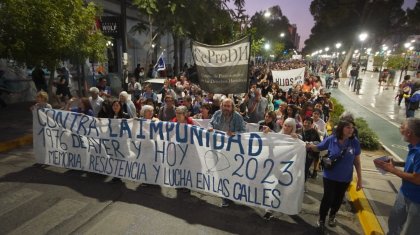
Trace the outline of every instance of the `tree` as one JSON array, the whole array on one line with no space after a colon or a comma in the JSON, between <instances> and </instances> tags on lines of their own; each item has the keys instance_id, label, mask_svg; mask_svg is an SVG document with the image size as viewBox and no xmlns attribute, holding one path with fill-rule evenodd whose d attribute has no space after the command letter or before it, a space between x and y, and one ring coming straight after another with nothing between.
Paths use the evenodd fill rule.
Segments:
<instances>
[{"instance_id":1,"label":"tree","mask_svg":"<svg viewBox=\"0 0 420 235\"><path fill-rule=\"evenodd\" d=\"M330 45L330 47L339 41L343 44L347 53L342 66L343 75L345 75L346 69L354 49L359 47L360 43L357 36L362 31L367 31L369 35L368 42L364 42L366 46L369 42L373 48L378 48L386 40L390 40L393 42L400 41L400 37L395 37L395 35L402 35L403 29L400 25L404 25L405 19L405 13L401 8L404 0L397 0L393 1L385 0L313 0L310 7L311 14L314 16L315 24L311 31L309 39L305 41L304 53L309 54L316 50L318 50Z\"/></svg>"},{"instance_id":2,"label":"tree","mask_svg":"<svg viewBox=\"0 0 420 235\"><path fill-rule=\"evenodd\" d=\"M420 34L420 0L417 0L417 2L414 8L412 9L408 9L407 12L407 21L408 31L409 29L411 33L416 35Z\"/></svg>"},{"instance_id":3,"label":"tree","mask_svg":"<svg viewBox=\"0 0 420 235\"><path fill-rule=\"evenodd\" d=\"M0 41L4 44L0 49L0 56L3 58L11 56L15 60L30 65L34 65L43 63L51 72L51 76L49 80L49 84L53 84L54 72L60 62L69 59L74 59L81 61L89 56L94 59L101 60L105 58L104 54L106 47L105 43L106 39L99 30L95 30L95 18L99 13L98 8L92 3L85 5L82 0L69 0L65 1L43 0L31 1L33 0L3 0L0 9L0 17L2 20L0 23ZM51 94L53 86L49 86L49 93Z\"/></svg>"},{"instance_id":4,"label":"tree","mask_svg":"<svg viewBox=\"0 0 420 235\"><path fill-rule=\"evenodd\" d=\"M285 33L286 35L284 44L286 44L286 47L289 48L293 47L293 43L291 43L290 39L290 35L288 35L288 28L290 25L288 18L282 14L280 6L274 6L267 9L272 14L268 17L264 16L264 11L256 12L251 18L251 27L256 29L254 36L256 40L263 38L267 41L276 42L281 40L280 35L281 33Z\"/></svg>"},{"instance_id":5,"label":"tree","mask_svg":"<svg viewBox=\"0 0 420 235\"><path fill-rule=\"evenodd\" d=\"M233 37L233 23L228 11L221 8L221 2L218 0L205 0L201 1L187 0L174 0L170 1L156 0L133 0L133 4L139 8L140 12L146 13L154 23L153 30L163 35L164 33L171 32L174 43L174 61L175 73L180 68L179 57L178 55L181 50L180 44L186 37L208 44L216 44L229 42Z\"/></svg>"}]
</instances>

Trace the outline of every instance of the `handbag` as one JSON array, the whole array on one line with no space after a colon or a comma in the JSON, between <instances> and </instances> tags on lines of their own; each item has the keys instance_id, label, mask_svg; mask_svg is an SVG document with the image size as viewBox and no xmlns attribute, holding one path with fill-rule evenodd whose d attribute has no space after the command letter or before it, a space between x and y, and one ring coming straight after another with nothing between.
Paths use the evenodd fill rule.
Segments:
<instances>
[{"instance_id":1,"label":"handbag","mask_svg":"<svg viewBox=\"0 0 420 235\"><path fill-rule=\"evenodd\" d=\"M321 159L321 167L326 170L330 170L333 169L337 162L339 162L344 156L347 151L348 147L346 147L346 148L342 150L340 156L336 158L331 158L329 154Z\"/></svg>"}]
</instances>

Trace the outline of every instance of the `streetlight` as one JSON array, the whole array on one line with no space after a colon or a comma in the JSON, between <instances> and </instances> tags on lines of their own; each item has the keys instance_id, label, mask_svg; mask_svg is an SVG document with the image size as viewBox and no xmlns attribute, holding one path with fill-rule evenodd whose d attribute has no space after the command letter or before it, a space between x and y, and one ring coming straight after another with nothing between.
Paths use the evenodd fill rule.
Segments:
<instances>
[{"instance_id":1,"label":"streetlight","mask_svg":"<svg viewBox=\"0 0 420 235\"><path fill-rule=\"evenodd\" d=\"M402 69L401 67L400 79L399 77L399 82L401 82L401 81L403 70L405 70L405 67L408 67L408 65L406 65L407 56L409 51L410 51L415 48L413 46L412 48L411 42L408 42L404 44L404 46L406 50L406 52L404 56L404 61ZM405 73L406 76L407 73L408 68Z\"/></svg>"},{"instance_id":2,"label":"streetlight","mask_svg":"<svg viewBox=\"0 0 420 235\"><path fill-rule=\"evenodd\" d=\"M280 36L282 39L285 35L285 33L281 33Z\"/></svg>"},{"instance_id":3,"label":"streetlight","mask_svg":"<svg viewBox=\"0 0 420 235\"><path fill-rule=\"evenodd\" d=\"M335 44L337 58L336 56L336 66L339 60L339 55L340 55L338 51L339 49L339 48L343 45L339 42Z\"/></svg>"},{"instance_id":4,"label":"streetlight","mask_svg":"<svg viewBox=\"0 0 420 235\"><path fill-rule=\"evenodd\" d=\"M382 52L379 52L380 57L381 56L379 73L379 77L378 78L380 82L381 77L381 73L384 61L385 55L385 50L386 52L388 48L384 43L382 46Z\"/></svg>"},{"instance_id":5,"label":"streetlight","mask_svg":"<svg viewBox=\"0 0 420 235\"><path fill-rule=\"evenodd\" d=\"M366 39L368 36L368 34L364 32L360 34L359 37L360 42L361 40L361 44L360 53L358 59L358 63L360 63L361 53L362 55L363 49L363 44Z\"/></svg>"},{"instance_id":6,"label":"streetlight","mask_svg":"<svg viewBox=\"0 0 420 235\"><path fill-rule=\"evenodd\" d=\"M266 11L264 14L265 19L266 18L269 18L271 16L271 12L270 11Z\"/></svg>"},{"instance_id":7,"label":"streetlight","mask_svg":"<svg viewBox=\"0 0 420 235\"><path fill-rule=\"evenodd\" d=\"M264 48L267 52L268 54L268 50L269 51L271 46L270 46L269 42L268 42L264 44Z\"/></svg>"}]
</instances>

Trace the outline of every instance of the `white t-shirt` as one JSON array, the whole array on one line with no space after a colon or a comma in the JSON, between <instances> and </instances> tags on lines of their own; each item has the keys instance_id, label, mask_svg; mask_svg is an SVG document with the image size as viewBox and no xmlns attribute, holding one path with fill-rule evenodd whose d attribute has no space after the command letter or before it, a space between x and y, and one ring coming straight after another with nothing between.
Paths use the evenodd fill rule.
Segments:
<instances>
[{"instance_id":1,"label":"white t-shirt","mask_svg":"<svg viewBox=\"0 0 420 235\"><path fill-rule=\"evenodd\" d=\"M101 108L102 104L103 100L104 102L103 98L102 98L98 96L98 98L94 100L93 101L92 97L89 97L89 100L93 110L95 118L96 117L98 117L98 114Z\"/></svg>"},{"instance_id":2,"label":"white t-shirt","mask_svg":"<svg viewBox=\"0 0 420 235\"><path fill-rule=\"evenodd\" d=\"M320 137L324 137L324 136L326 133L326 124L320 117L318 121L315 121L314 119L314 124L316 129L318 132L320 136Z\"/></svg>"}]
</instances>

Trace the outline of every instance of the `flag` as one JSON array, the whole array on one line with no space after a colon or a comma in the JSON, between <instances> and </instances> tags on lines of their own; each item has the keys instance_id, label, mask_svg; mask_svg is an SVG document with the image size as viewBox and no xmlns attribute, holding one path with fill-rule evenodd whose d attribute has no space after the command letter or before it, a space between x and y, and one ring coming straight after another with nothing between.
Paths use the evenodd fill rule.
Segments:
<instances>
[{"instance_id":1,"label":"flag","mask_svg":"<svg viewBox=\"0 0 420 235\"><path fill-rule=\"evenodd\" d=\"M162 71L166 69L166 67L163 57L163 51L159 58L157 62L154 67L154 70L157 71Z\"/></svg>"}]
</instances>

